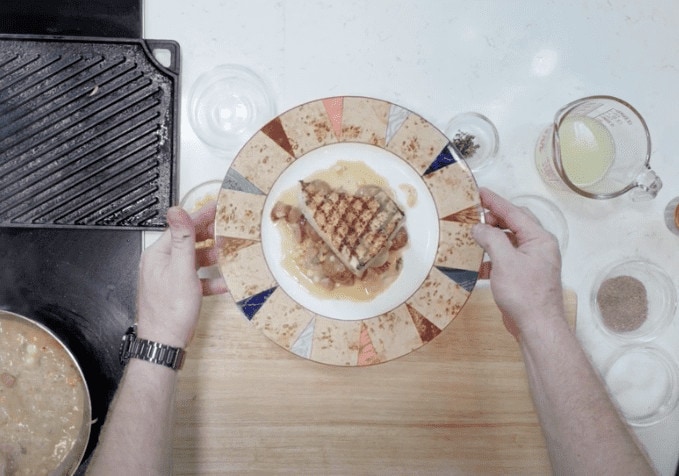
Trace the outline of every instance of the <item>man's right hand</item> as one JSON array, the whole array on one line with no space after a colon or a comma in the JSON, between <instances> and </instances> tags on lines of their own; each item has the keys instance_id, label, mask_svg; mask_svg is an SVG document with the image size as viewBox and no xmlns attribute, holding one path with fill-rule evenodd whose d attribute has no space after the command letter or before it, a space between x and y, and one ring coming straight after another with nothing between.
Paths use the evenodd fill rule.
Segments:
<instances>
[{"instance_id":1,"label":"man's right hand","mask_svg":"<svg viewBox=\"0 0 679 476\"><path fill-rule=\"evenodd\" d=\"M507 328L518 339L536 325L542 324L542 320L557 317L563 318L563 292L561 280L561 260L558 243L555 237L543 229L534 217L488 189L481 188L481 202L487 208L485 224L476 224L473 229L473 236L489 255L492 263L490 274L491 288L496 302L503 314ZM505 230L513 233L515 239L511 241Z\"/></svg>"}]
</instances>

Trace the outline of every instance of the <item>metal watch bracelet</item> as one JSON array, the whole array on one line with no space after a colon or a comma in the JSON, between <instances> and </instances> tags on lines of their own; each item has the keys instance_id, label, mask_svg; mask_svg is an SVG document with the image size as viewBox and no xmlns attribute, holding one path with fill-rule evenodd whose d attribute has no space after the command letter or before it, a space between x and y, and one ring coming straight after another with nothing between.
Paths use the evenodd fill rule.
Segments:
<instances>
[{"instance_id":1,"label":"metal watch bracelet","mask_svg":"<svg viewBox=\"0 0 679 476\"><path fill-rule=\"evenodd\" d=\"M119 357L122 365L125 365L130 358L135 358L177 370L181 368L183 364L185 353L183 349L174 347L148 340L138 338L136 332L136 325L129 328L122 339Z\"/></svg>"}]
</instances>

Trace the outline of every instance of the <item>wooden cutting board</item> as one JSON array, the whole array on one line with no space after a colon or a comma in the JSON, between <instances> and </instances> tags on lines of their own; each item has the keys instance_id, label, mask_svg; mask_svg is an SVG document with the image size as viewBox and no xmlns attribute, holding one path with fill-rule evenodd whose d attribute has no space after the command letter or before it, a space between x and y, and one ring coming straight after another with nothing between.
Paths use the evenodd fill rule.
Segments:
<instances>
[{"instance_id":1,"label":"wooden cutting board","mask_svg":"<svg viewBox=\"0 0 679 476\"><path fill-rule=\"evenodd\" d=\"M178 383L174 459L175 474L300 474L347 475L374 474L551 474L544 441L531 401L518 345L505 329L488 287L476 287L462 313L431 343L399 359L374 366L358 368L333 367L305 360L277 346L246 321L229 296L205 298L199 325ZM565 300L571 324L575 323L576 295L568 290Z\"/></svg>"}]
</instances>

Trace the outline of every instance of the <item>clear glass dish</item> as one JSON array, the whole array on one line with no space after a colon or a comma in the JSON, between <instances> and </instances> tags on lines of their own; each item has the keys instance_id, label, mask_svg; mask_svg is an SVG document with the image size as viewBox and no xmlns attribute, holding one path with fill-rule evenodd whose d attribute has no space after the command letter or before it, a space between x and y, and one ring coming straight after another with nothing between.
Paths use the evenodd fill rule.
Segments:
<instances>
[{"instance_id":1,"label":"clear glass dish","mask_svg":"<svg viewBox=\"0 0 679 476\"><path fill-rule=\"evenodd\" d=\"M590 300L592 311L597 327L606 335L623 342L647 342L661 335L674 317L677 305L677 293L673 282L666 272L658 266L644 259L638 258L617 262L605 268L595 279L592 287ZM625 326L611 319L611 315L615 316L611 308L601 311L605 304L602 299L606 297L598 293L605 283L611 284L610 278L631 277L641 283L645 289L646 295L646 304L645 316L631 317L634 321L632 326ZM644 308L630 300L630 288L624 286L628 283L620 283L624 284L608 292L608 299L613 300L613 304L621 308L623 312L619 313L622 319L623 314L632 316L631 307ZM615 296L615 292L619 292L619 296Z\"/></svg>"},{"instance_id":2,"label":"clear glass dish","mask_svg":"<svg viewBox=\"0 0 679 476\"><path fill-rule=\"evenodd\" d=\"M496 128L492 122L485 116L479 113L473 112L466 112L453 117L448 124L444 132L451 142L455 145L460 143L472 146L465 155L464 147L456 146L473 172L476 172L489 166L495 160L499 147L499 136Z\"/></svg>"},{"instance_id":3,"label":"clear glass dish","mask_svg":"<svg viewBox=\"0 0 679 476\"><path fill-rule=\"evenodd\" d=\"M568 244L569 235L567 222L565 217L562 212L554 203L547 199L536 195L522 195L514 197L510 200L514 205L527 208L538 220L542 226L547 231L554 235L558 240L561 253L564 254Z\"/></svg>"},{"instance_id":4,"label":"clear glass dish","mask_svg":"<svg viewBox=\"0 0 679 476\"><path fill-rule=\"evenodd\" d=\"M630 424L636 426L649 426L659 422L675 409L679 400L679 371L671 356L660 347L646 346L625 346L610 358L606 364L603 373L606 384L622 413Z\"/></svg>"},{"instance_id":5,"label":"clear glass dish","mask_svg":"<svg viewBox=\"0 0 679 476\"><path fill-rule=\"evenodd\" d=\"M260 76L246 67L237 65L220 65L200 76L193 85L190 94L188 106L188 118L193 129L200 139L212 148L235 153L240 149L254 132L275 116L275 104L269 88Z\"/></svg>"},{"instance_id":6,"label":"clear glass dish","mask_svg":"<svg viewBox=\"0 0 679 476\"><path fill-rule=\"evenodd\" d=\"M222 185L222 180L211 180L197 185L187 192L181 200L179 205L190 213L194 213L211 201L217 201L218 195Z\"/></svg>"}]
</instances>

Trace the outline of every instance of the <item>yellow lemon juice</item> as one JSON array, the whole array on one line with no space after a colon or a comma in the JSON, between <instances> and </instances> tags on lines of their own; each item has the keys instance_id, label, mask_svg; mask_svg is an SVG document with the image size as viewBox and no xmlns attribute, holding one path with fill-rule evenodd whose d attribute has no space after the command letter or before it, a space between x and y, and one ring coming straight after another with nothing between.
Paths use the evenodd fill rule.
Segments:
<instances>
[{"instance_id":1,"label":"yellow lemon juice","mask_svg":"<svg viewBox=\"0 0 679 476\"><path fill-rule=\"evenodd\" d=\"M594 184L603 178L613 162L615 151L613 140L610 133L604 126L594 119L584 116L567 117L559 127L559 137L561 160L565 173L572 183L580 187Z\"/></svg>"}]
</instances>

